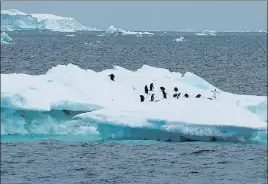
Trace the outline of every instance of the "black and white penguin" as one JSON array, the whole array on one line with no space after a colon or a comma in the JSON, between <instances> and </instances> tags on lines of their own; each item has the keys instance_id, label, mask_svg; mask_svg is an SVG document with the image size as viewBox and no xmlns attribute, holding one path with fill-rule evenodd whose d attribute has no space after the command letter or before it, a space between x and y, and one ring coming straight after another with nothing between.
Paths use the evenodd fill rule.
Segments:
<instances>
[{"instance_id":1,"label":"black and white penguin","mask_svg":"<svg viewBox=\"0 0 268 184\"><path fill-rule=\"evenodd\" d=\"M144 90L145 88L145 93L148 94L148 88L146 84L145 86Z\"/></svg>"},{"instance_id":2,"label":"black and white penguin","mask_svg":"<svg viewBox=\"0 0 268 184\"><path fill-rule=\"evenodd\" d=\"M151 97L151 101L154 101L154 94L152 94Z\"/></svg>"},{"instance_id":3,"label":"black and white penguin","mask_svg":"<svg viewBox=\"0 0 268 184\"><path fill-rule=\"evenodd\" d=\"M178 94L177 95L177 100L180 96L182 94L180 93Z\"/></svg>"},{"instance_id":4,"label":"black and white penguin","mask_svg":"<svg viewBox=\"0 0 268 184\"><path fill-rule=\"evenodd\" d=\"M173 98L176 98L178 94L173 94Z\"/></svg>"},{"instance_id":5,"label":"black and white penguin","mask_svg":"<svg viewBox=\"0 0 268 184\"><path fill-rule=\"evenodd\" d=\"M189 96L187 93L183 96L186 98L190 97Z\"/></svg>"},{"instance_id":6,"label":"black and white penguin","mask_svg":"<svg viewBox=\"0 0 268 184\"><path fill-rule=\"evenodd\" d=\"M178 92L178 88L176 86L174 89L175 92Z\"/></svg>"},{"instance_id":7,"label":"black and white penguin","mask_svg":"<svg viewBox=\"0 0 268 184\"><path fill-rule=\"evenodd\" d=\"M153 91L154 87L154 84L152 82L150 85L150 91Z\"/></svg>"},{"instance_id":8,"label":"black and white penguin","mask_svg":"<svg viewBox=\"0 0 268 184\"><path fill-rule=\"evenodd\" d=\"M202 97L201 96L201 94L199 94L195 97L198 98Z\"/></svg>"},{"instance_id":9,"label":"black and white penguin","mask_svg":"<svg viewBox=\"0 0 268 184\"><path fill-rule=\"evenodd\" d=\"M143 102L144 102L145 98L143 95L140 95L140 101Z\"/></svg>"},{"instance_id":10,"label":"black and white penguin","mask_svg":"<svg viewBox=\"0 0 268 184\"><path fill-rule=\"evenodd\" d=\"M111 80L114 81L115 75L113 74L111 74L109 75Z\"/></svg>"}]
</instances>

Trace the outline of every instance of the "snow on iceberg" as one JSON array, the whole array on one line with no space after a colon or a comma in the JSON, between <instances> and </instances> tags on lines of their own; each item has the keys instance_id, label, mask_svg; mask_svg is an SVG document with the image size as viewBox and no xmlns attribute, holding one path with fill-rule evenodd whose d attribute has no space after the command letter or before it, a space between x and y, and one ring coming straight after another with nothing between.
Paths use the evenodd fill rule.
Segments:
<instances>
[{"instance_id":1,"label":"snow on iceberg","mask_svg":"<svg viewBox=\"0 0 268 184\"><path fill-rule=\"evenodd\" d=\"M183 42L184 41L184 37L182 37L174 39L174 42Z\"/></svg>"},{"instance_id":2,"label":"snow on iceberg","mask_svg":"<svg viewBox=\"0 0 268 184\"><path fill-rule=\"evenodd\" d=\"M30 14L34 17L37 18L37 19L39 23L39 27L42 29L46 29L56 31L68 32L72 32L81 30L88 31L99 31L98 29L94 28L87 27L82 25L76 20L73 18L57 16L52 14Z\"/></svg>"},{"instance_id":3,"label":"snow on iceberg","mask_svg":"<svg viewBox=\"0 0 268 184\"><path fill-rule=\"evenodd\" d=\"M1 32L1 44L9 44L12 39L12 38L9 37L8 34L7 35L4 31L2 34Z\"/></svg>"},{"instance_id":4,"label":"snow on iceberg","mask_svg":"<svg viewBox=\"0 0 268 184\"><path fill-rule=\"evenodd\" d=\"M12 9L8 10L1 10L1 29L4 30L10 30L8 31L17 30L47 30L65 32L74 32L79 30L90 31L98 31L98 29L94 28L87 27L82 25L77 21L73 18L57 16L52 14L27 14L19 11L15 9Z\"/></svg>"},{"instance_id":5,"label":"snow on iceberg","mask_svg":"<svg viewBox=\"0 0 268 184\"><path fill-rule=\"evenodd\" d=\"M1 10L1 14L17 15L27 15L27 14L20 11L16 9L11 9L7 10Z\"/></svg>"},{"instance_id":6,"label":"snow on iceberg","mask_svg":"<svg viewBox=\"0 0 268 184\"><path fill-rule=\"evenodd\" d=\"M196 35L201 36L216 36L216 31L210 30L205 30L200 33L195 33Z\"/></svg>"},{"instance_id":7,"label":"snow on iceberg","mask_svg":"<svg viewBox=\"0 0 268 184\"><path fill-rule=\"evenodd\" d=\"M142 32L126 31L124 30L119 28L115 28L112 24L106 31L106 34L112 34L127 35L141 35L139 36L144 35L152 35L155 33L146 32Z\"/></svg>"},{"instance_id":8,"label":"snow on iceberg","mask_svg":"<svg viewBox=\"0 0 268 184\"><path fill-rule=\"evenodd\" d=\"M263 116L267 111L267 96L238 95L226 92L216 88L203 79L192 73L188 72L183 75L177 72L171 72L166 69L153 67L146 65L136 71L131 71L118 66L99 72L91 70L84 70L75 65L68 65L59 65L49 70L46 74L37 76L22 74L1 74L1 122L2 134L88 134L96 136L102 139L143 139L180 141L197 140L210 141L214 140L239 141L251 140L261 133L267 135L267 116ZM155 90L148 92L155 95L155 101L150 103L150 95L144 95L144 86L152 82L155 84ZM188 93L191 98L173 98L175 85L182 94ZM167 99L163 99L159 86L165 86L167 94ZM219 93L216 99L212 98L212 92L215 88ZM108 76L112 72L115 76L115 82L111 81ZM141 104L140 97L142 93L145 97L145 101ZM196 94L201 94L201 98L195 98Z\"/></svg>"}]
</instances>

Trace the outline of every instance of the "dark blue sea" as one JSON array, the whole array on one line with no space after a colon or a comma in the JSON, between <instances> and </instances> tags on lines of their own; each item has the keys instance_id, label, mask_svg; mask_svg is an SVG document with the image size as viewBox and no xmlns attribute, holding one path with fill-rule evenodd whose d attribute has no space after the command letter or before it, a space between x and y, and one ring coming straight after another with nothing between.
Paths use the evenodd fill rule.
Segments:
<instances>
[{"instance_id":1,"label":"dark blue sea","mask_svg":"<svg viewBox=\"0 0 268 184\"><path fill-rule=\"evenodd\" d=\"M180 142L165 142L149 140L89 140L82 136L81 137L53 135L33 135L7 135L1 136L1 182L5 184L34 184L38 183L51 184L57 183L70 184L134 183L173 184L263 184L267 183L267 142L202 142L198 141ZM131 35L121 36L110 35L100 36L103 32L88 32L62 33L46 31L15 31L6 33L12 38L13 44L1 45L1 73L24 73L34 75L44 74L50 69L60 64L66 65L72 63L84 69L92 69L96 71L101 71L117 65L132 70L138 69L144 64L167 69L183 73L187 71L194 73L221 89L232 93L267 96L267 33L217 33L217 36L197 36L192 33L162 32L157 32L152 36L145 36L139 37ZM172 40L184 36L185 42L176 42ZM76 36L66 36L72 34Z\"/></svg>"}]
</instances>

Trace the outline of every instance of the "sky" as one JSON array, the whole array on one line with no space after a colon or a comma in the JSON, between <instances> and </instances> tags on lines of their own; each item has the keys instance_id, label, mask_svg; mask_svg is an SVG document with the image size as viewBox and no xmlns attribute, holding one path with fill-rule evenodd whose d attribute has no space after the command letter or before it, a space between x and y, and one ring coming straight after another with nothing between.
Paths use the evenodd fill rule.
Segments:
<instances>
[{"instance_id":1,"label":"sky","mask_svg":"<svg viewBox=\"0 0 268 184\"><path fill-rule=\"evenodd\" d=\"M253 2L255 1L223 1L219 2L213 1L132 1L60 1L44 1L36 2L32 1L12 2L2 1L1 5L1 9L17 9L20 11L27 13L48 13L63 16L72 17L85 26L96 27L105 31L111 24L118 28L135 31L140 30L152 30L171 31L188 30L199 31L207 29L216 31L237 30L247 31L267 30L267 2L263 1Z\"/></svg>"}]
</instances>

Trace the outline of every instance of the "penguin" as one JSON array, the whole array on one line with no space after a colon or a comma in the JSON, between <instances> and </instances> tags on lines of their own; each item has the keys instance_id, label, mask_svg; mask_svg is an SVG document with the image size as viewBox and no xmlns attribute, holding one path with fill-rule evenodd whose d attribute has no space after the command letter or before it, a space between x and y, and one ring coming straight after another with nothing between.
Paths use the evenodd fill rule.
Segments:
<instances>
[{"instance_id":1,"label":"penguin","mask_svg":"<svg viewBox=\"0 0 268 184\"><path fill-rule=\"evenodd\" d=\"M217 90L216 92L216 88L214 91L210 91L213 92L213 98L216 99L216 95L217 93L220 94Z\"/></svg>"},{"instance_id":2,"label":"penguin","mask_svg":"<svg viewBox=\"0 0 268 184\"><path fill-rule=\"evenodd\" d=\"M140 101L143 102L144 102L145 98L143 95L140 95Z\"/></svg>"},{"instance_id":3,"label":"penguin","mask_svg":"<svg viewBox=\"0 0 268 184\"><path fill-rule=\"evenodd\" d=\"M202 97L201 96L201 94L199 94L195 97L198 98Z\"/></svg>"},{"instance_id":4,"label":"penguin","mask_svg":"<svg viewBox=\"0 0 268 184\"><path fill-rule=\"evenodd\" d=\"M178 92L178 88L176 86L174 89L175 92Z\"/></svg>"},{"instance_id":5,"label":"penguin","mask_svg":"<svg viewBox=\"0 0 268 184\"><path fill-rule=\"evenodd\" d=\"M173 94L173 98L177 97L178 94Z\"/></svg>"},{"instance_id":6,"label":"penguin","mask_svg":"<svg viewBox=\"0 0 268 184\"><path fill-rule=\"evenodd\" d=\"M162 91L163 95L163 98L167 99L167 96L165 91Z\"/></svg>"},{"instance_id":7,"label":"penguin","mask_svg":"<svg viewBox=\"0 0 268 184\"><path fill-rule=\"evenodd\" d=\"M164 87L160 87L161 91L165 91L165 88Z\"/></svg>"},{"instance_id":8,"label":"penguin","mask_svg":"<svg viewBox=\"0 0 268 184\"><path fill-rule=\"evenodd\" d=\"M114 81L115 75L113 74L111 74L109 75L111 80Z\"/></svg>"},{"instance_id":9,"label":"penguin","mask_svg":"<svg viewBox=\"0 0 268 184\"><path fill-rule=\"evenodd\" d=\"M186 98L190 97L189 96L187 93L183 96Z\"/></svg>"},{"instance_id":10,"label":"penguin","mask_svg":"<svg viewBox=\"0 0 268 184\"><path fill-rule=\"evenodd\" d=\"M180 96L182 94L180 93L178 94L177 95L177 100Z\"/></svg>"},{"instance_id":11,"label":"penguin","mask_svg":"<svg viewBox=\"0 0 268 184\"><path fill-rule=\"evenodd\" d=\"M152 94L151 97L151 101L154 101L154 94Z\"/></svg>"},{"instance_id":12,"label":"penguin","mask_svg":"<svg viewBox=\"0 0 268 184\"><path fill-rule=\"evenodd\" d=\"M153 91L154 87L154 84L152 82L150 85L150 91Z\"/></svg>"},{"instance_id":13,"label":"penguin","mask_svg":"<svg viewBox=\"0 0 268 184\"><path fill-rule=\"evenodd\" d=\"M146 84L145 87L145 93L148 94L148 88Z\"/></svg>"}]
</instances>

